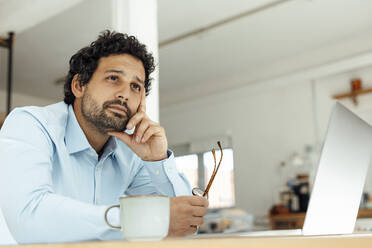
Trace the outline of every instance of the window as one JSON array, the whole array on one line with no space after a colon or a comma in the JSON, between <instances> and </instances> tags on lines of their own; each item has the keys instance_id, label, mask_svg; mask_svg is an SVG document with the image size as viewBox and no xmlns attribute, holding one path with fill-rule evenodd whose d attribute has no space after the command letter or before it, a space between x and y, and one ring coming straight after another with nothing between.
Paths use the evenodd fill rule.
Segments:
<instances>
[{"instance_id":1,"label":"window","mask_svg":"<svg viewBox=\"0 0 372 248\"><path fill-rule=\"evenodd\" d=\"M209 208L223 208L235 206L234 176L233 161L233 149L223 149L223 160L209 192ZM184 174L190 183L192 188L197 187L203 188L204 190L212 174L214 165L213 156L211 152L204 152L206 153L201 153L182 156L175 157L177 168L179 172ZM220 153L217 149L216 154L217 164L220 157ZM203 164L203 166L198 166L199 162Z\"/></svg>"},{"instance_id":2,"label":"window","mask_svg":"<svg viewBox=\"0 0 372 248\"><path fill-rule=\"evenodd\" d=\"M233 160L233 153L232 149L223 149L223 159L217 174L214 180L211 188L209 192L209 203L211 208L219 208L230 207L235 205L234 183ZM203 158L205 174L205 182L208 182L213 172L214 166L214 161L213 157L212 152L207 152L203 154ZM221 155L220 151L216 151L216 155L217 165Z\"/></svg>"},{"instance_id":3,"label":"window","mask_svg":"<svg viewBox=\"0 0 372 248\"><path fill-rule=\"evenodd\" d=\"M184 174L185 176L188 180L192 188L197 187L198 187L198 156L195 154L190 154L192 155L188 155L175 157L176 165L179 172Z\"/></svg>"}]
</instances>

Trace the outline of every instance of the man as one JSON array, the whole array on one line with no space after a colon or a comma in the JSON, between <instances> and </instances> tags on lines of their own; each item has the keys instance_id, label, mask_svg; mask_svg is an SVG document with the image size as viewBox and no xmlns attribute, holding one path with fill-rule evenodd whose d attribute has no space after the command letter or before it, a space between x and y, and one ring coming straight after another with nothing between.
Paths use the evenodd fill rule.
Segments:
<instances>
[{"instance_id":1,"label":"man","mask_svg":"<svg viewBox=\"0 0 372 248\"><path fill-rule=\"evenodd\" d=\"M108 205L117 203L121 195L161 194L170 196L170 217L169 236L181 236L195 232L198 225L202 224L208 202L204 197L190 196L190 189L186 179L176 171L173 153L169 151L164 128L150 120L146 113L145 97L149 93L151 84L150 74L154 69L154 59L147 51L144 45L140 44L135 37L113 32L105 31L97 40L73 55L70 61L70 68L64 88L65 97L63 102L44 107L28 107L18 108L11 112L0 131L0 203L9 228L15 239L21 243L81 241L99 239L121 239L121 232L110 229L104 222L104 212ZM109 211L110 222L119 223L118 212Z\"/></svg>"}]
</instances>

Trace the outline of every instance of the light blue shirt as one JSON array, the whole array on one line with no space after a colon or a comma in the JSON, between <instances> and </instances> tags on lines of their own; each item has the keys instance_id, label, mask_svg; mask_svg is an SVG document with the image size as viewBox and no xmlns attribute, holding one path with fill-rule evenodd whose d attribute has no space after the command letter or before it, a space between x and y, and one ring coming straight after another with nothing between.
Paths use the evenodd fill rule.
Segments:
<instances>
[{"instance_id":1,"label":"light blue shirt","mask_svg":"<svg viewBox=\"0 0 372 248\"><path fill-rule=\"evenodd\" d=\"M161 194L170 196L191 195L190 187L187 181L176 169L173 153L168 151L169 158L161 161L153 162L143 161L124 143L112 136L108 141L100 158L88 142L76 119L72 106L61 102L44 107L28 107L18 108L11 112L4 123L0 133L0 205L10 230L17 242L24 243L65 242L74 241L93 240L122 239L121 234L119 230L110 229L104 221L104 212L109 205L118 203L121 195ZM119 215L111 213L110 218L113 223L119 223Z\"/></svg>"}]
</instances>

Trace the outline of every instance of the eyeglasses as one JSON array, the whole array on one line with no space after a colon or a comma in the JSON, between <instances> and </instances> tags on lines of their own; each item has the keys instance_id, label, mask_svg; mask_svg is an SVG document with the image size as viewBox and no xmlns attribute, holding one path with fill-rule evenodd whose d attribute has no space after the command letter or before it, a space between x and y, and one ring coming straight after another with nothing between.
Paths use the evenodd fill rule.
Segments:
<instances>
[{"instance_id":1,"label":"eyeglasses","mask_svg":"<svg viewBox=\"0 0 372 248\"><path fill-rule=\"evenodd\" d=\"M196 195L204 197L208 197L208 193L214 180L220 166L223 158L223 149L222 149L220 141L217 141L217 144L220 150L221 154L221 156L218 164L217 166L216 159L216 153L214 148L213 147L212 152L214 160L214 168L210 179L205 190L204 191L199 188L193 188L192 191L193 195Z\"/></svg>"}]
</instances>

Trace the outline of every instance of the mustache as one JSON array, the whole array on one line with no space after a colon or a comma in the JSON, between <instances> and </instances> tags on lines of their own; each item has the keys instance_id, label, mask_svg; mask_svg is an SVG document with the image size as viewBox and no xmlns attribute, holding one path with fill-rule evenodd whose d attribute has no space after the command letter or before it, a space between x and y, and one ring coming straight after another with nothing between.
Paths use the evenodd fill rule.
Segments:
<instances>
[{"instance_id":1,"label":"mustache","mask_svg":"<svg viewBox=\"0 0 372 248\"><path fill-rule=\"evenodd\" d=\"M110 100L112 101L108 101L104 102L103 107L103 109L105 109L109 107L110 105L114 104L119 105L125 108L127 112L128 116L129 117L133 116L132 115L130 110L126 102L123 102L119 100Z\"/></svg>"}]
</instances>

